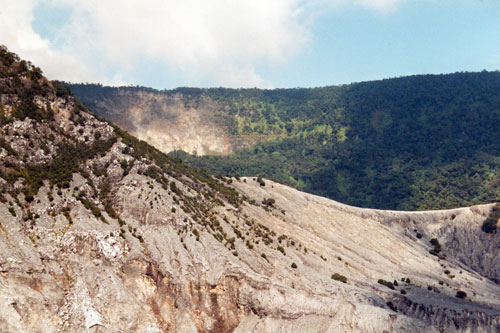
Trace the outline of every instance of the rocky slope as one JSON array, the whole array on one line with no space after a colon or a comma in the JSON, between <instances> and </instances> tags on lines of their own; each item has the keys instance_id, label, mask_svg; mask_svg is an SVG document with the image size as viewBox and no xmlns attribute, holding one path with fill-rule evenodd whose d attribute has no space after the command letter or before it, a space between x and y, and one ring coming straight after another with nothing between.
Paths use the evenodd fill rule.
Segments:
<instances>
[{"instance_id":1,"label":"rocky slope","mask_svg":"<svg viewBox=\"0 0 500 333\"><path fill-rule=\"evenodd\" d=\"M258 136L240 135L232 135L226 123L229 119L228 114L228 107L216 102L208 96L193 96L180 93L162 93L151 89L119 88L101 87L103 93L96 96L94 91L86 91L84 86L70 86L82 93L86 98L86 104L98 115L115 123L138 138L147 142L166 153L179 150L196 155L205 155L209 154L222 155L227 155L238 149L250 146L259 140Z\"/></svg>"},{"instance_id":2,"label":"rocky slope","mask_svg":"<svg viewBox=\"0 0 500 333\"><path fill-rule=\"evenodd\" d=\"M400 332L490 332L500 330L500 287L493 281L499 279L499 234L484 234L480 226L493 209L493 205L429 212L401 212L360 209L301 192L271 181L251 178L213 178L183 165L108 123L96 119L63 88L44 79L36 68L2 50L0 158L0 331L15 332L276 332Z\"/></svg>"}]
</instances>

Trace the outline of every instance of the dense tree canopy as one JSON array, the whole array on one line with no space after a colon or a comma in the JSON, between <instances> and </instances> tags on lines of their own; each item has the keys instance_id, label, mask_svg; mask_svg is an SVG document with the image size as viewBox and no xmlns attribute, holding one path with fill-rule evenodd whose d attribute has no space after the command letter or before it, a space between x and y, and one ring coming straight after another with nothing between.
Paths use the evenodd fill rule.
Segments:
<instances>
[{"instance_id":1,"label":"dense tree canopy","mask_svg":"<svg viewBox=\"0 0 500 333\"><path fill-rule=\"evenodd\" d=\"M446 208L500 200L500 72L482 72L441 75L422 75L340 86L308 89L279 89L275 90L214 88L210 89L182 88L157 93L182 94L183 98L196 101L205 96L220 103L227 111L224 120L229 132L239 136L266 135L266 141L226 157L216 156L194 157L178 151L172 154L192 164L218 174L262 176L346 203L360 206L390 209L423 209ZM73 85L72 89L90 108L101 98L108 98L115 90L94 85Z\"/></svg>"}]
</instances>

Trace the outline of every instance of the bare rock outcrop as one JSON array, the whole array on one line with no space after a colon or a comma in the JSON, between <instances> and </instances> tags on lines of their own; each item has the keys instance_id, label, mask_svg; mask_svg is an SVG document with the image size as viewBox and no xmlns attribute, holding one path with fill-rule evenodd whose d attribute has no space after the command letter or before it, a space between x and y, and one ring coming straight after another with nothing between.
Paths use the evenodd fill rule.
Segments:
<instances>
[{"instance_id":1,"label":"bare rock outcrop","mask_svg":"<svg viewBox=\"0 0 500 333\"><path fill-rule=\"evenodd\" d=\"M498 329L500 316L499 287L461 259L468 247L457 253L448 250L448 242L443 242L446 260L429 254L428 237L444 237L434 232L464 214L478 222L468 227L476 230L489 205L441 212L403 213L358 209L300 192L266 180L265 188L250 178L232 182L240 193L258 200L271 197L276 200L272 208L245 203L238 211L226 205L217 210L227 218L219 221L241 220L240 230L251 220L275 232L271 243L257 242L249 227L247 238L236 240L233 253L208 231L199 231L199 236L179 233L188 214L181 212L172 213L170 200L150 212L154 216L139 218L133 213L137 202L132 189L143 190L142 197L148 197L143 189L169 197L158 184L148 187L148 177L131 173L122 180L115 199L121 202L121 215L133 232L142 236L143 243L127 231L123 237L114 222L107 224L86 213L86 209L77 202L72 212L73 224L69 225L64 217L45 212L47 188L43 188L35 199L41 200L31 208L41 216L32 229L9 213L6 204L1 204L2 224L0 265L1 331L90 331L113 332L123 331L162 332L267 332L276 331L335 332L339 331L382 332L494 331ZM347 284L331 279L334 272L347 277ZM75 176L71 187L82 187L83 178ZM376 282L380 279L394 283L394 290ZM456 290L465 290L467 299L455 298ZM424 234L420 240L413 235L415 228ZM54 202L69 200L65 193ZM248 239L254 246L246 245Z\"/></svg>"}]
</instances>

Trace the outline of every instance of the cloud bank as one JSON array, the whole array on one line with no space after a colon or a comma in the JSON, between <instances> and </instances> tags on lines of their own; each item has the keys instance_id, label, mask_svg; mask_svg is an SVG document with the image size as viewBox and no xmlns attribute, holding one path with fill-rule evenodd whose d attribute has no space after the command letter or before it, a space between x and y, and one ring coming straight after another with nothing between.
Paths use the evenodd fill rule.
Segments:
<instances>
[{"instance_id":1,"label":"cloud bank","mask_svg":"<svg viewBox=\"0 0 500 333\"><path fill-rule=\"evenodd\" d=\"M154 62L181 74L180 82L199 82L200 78L208 78L209 84L215 86L242 87L269 87L272 83L264 81L255 69L260 65L272 66L288 61L305 48L311 39L310 26L314 19L325 5L357 5L383 13L394 10L399 0L315 0L311 1L289 0L146 0L142 1L130 0L44 0L0 0L0 43L42 67L49 78L80 82L101 82L107 84L134 83L134 71L140 70L140 63ZM37 6L65 7L69 15L53 34L44 39L32 28ZM39 20L51 20L49 16Z\"/></svg>"}]
</instances>

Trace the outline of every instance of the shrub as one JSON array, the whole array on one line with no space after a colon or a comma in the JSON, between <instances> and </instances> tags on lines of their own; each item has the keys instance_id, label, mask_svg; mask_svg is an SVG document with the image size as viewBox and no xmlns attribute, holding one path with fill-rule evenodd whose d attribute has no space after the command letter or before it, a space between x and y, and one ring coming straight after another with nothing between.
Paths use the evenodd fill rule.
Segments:
<instances>
[{"instance_id":1,"label":"shrub","mask_svg":"<svg viewBox=\"0 0 500 333\"><path fill-rule=\"evenodd\" d=\"M338 273L333 273L335 274L332 274L331 278L337 281L344 282L342 283L347 283L347 278L344 276Z\"/></svg>"},{"instance_id":2,"label":"shrub","mask_svg":"<svg viewBox=\"0 0 500 333\"><path fill-rule=\"evenodd\" d=\"M15 217L16 217L16 213L13 207L9 207L8 209L12 216Z\"/></svg>"},{"instance_id":3,"label":"shrub","mask_svg":"<svg viewBox=\"0 0 500 333\"><path fill-rule=\"evenodd\" d=\"M288 237L286 235L282 235L278 237L278 242L280 243Z\"/></svg>"},{"instance_id":4,"label":"shrub","mask_svg":"<svg viewBox=\"0 0 500 333\"><path fill-rule=\"evenodd\" d=\"M497 227L497 223L500 217L500 203L497 203L493 208L492 212L489 215L484 221L481 228L483 232L489 233L493 233L496 232Z\"/></svg>"},{"instance_id":5,"label":"shrub","mask_svg":"<svg viewBox=\"0 0 500 333\"><path fill-rule=\"evenodd\" d=\"M173 192L177 194L178 195L182 195L182 193L180 189L179 189L174 181L171 181L170 184L170 188L172 191Z\"/></svg>"},{"instance_id":6,"label":"shrub","mask_svg":"<svg viewBox=\"0 0 500 333\"><path fill-rule=\"evenodd\" d=\"M72 94L70 89L59 82L57 81L52 81L52 83L55 89L56 96L59 97L66 97Z\"/></svg>"},{"instance_id":7,"label":"shrub","mask_svg":"<svg viewBox=\"0 0 500 333\"><path fill-rule=\"evenodd\" d=\"M433 245L435 247L440 248L441 246L439 242L436 238L432 238L430 241L431 245Z\"/></svg>"},{"instance_id":8,"label":"shrub","mask_svg":"<svg viewBox=\"0 0 500 333\"><path fill-rule=\"evenodd\" d=\"M380 285L381 284L393 290L395 289L395 288L392 282L386 281L382 279L380 279L377 281Z\"/></svg>"},{"instance_id":9,"label":"shrub","mask_svg":"<svg viewBox=\"0 0 500 333\"><path fill-rule=\"evenodd\" d=\"M111 218L116 219L118 216L116 212L109 201L107 199L104 203L104 207L106 212Z\"/></svg>"},{"instance_id":10,"label":"shrub","mask_svg":"<svg viewBox=\"0 0 500 333\"><path fill-rule=\"evenodd\" d=\"M93 205L91 208L91 211L93 215L97 217L101 217L101 211L97 206Z\"/></svg>"},{"instance_id":11,"label":"shrub","mask_svg":"<svg viewBox=\"0 0 500 333\"><path fill-rule=\"evenodd\" d=\"M390 301L385 304L392 310L392 311L397 312L397 309L395 305Z\"/></svg>"},{"instance_id":12,"label":"shrub","mask_svg":"<svg viewBox=\"0 0 500 333\"><path fill-rule=\"evenodd\" d=\"M434 256L438 256L439 252L438 253L435 249L431 249L430 251L429 249L429 253Z\"/></svg>"},{"instance_id":13,"label":"shrub","mask_svg":"<svg viewBox=\"0 0 500 333\"><path fill-rule=\"evenodd\" d=\"M69 224L73 224L73 221L70 215L70 208L66 206L62 210L63 214L66 218L67 219Z\"/></svg>"},{"instance_id":14,"label":"shrub","mask_svg":"<svg viewBox=\"0 0 500 333\"><path fill-rule=\"evenodd\" d=\"M432 238L430 241L431 245L433 245L434 248L430 250L429 251L430 254L436 256L440 253L441 249L441 246L439 242L436 238Z\"/></svg>"},{"instance_id":15,"label":"shrub","mask_svg":"<svg viewBox=\"0 0 500 333\"><path fill-rule=\"evenodd\" d=\"M487 219L483 222L483 223L481 228L483 232L488 233L494 233L496 230L497 226L497 222L493 220Z\"/></svg>"},{"instance_id":16,"label":"shrub","mask_svg":"<svg viewBox=\"0 0 500 333\"><path fill-rule=\"evenodd\" d=\"M264 199L262 202L262 204L269 207L273 207L275 203L275 199L271 198L267 198L269 199Z\"/></svg>"},{"instance_id":17,"label":"shrub","mask_svg":"<svg viewBox=\"0 0 500 333\"><path fill-rule=\"evenodd\" d=\"M465 299L467 296L466 292L459 290L458 290L456 294L456 297L461 299Z\"/></svg>"},{"instance_id":18,"label":"shrub","mask_svg":"<svg viewBox=\"0 0 500 333\"><path fill-rule=\"evenodd\" d=\"M292 268L296 269L297 267L296 263L292 263L291 265L291 269Z\"/></svg>"}]
</instances>

